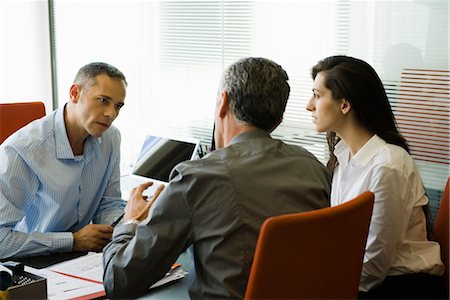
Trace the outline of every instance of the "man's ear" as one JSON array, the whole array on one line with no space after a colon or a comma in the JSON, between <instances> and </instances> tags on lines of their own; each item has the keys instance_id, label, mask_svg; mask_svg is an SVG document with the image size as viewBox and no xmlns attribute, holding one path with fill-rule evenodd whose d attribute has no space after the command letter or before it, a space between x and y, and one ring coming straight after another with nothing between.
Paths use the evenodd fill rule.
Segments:
<instances>
[{"instance_id":1,"label":"man's ear","mask_svg":"<svg viewBox=\"0 0 450 300\"><path fill-rule=\"evenodd\" d=\"M228 95L226 91L222 91L221 94L221 98L219 102L218 114L219 118L224 118L227 114L230 108L229 109L229 104Z\"/></svg>"},{"instance_id":2,"label":"man's ear","mask_svg":"<svg viewBox=\"0 0 450 300\"><path fill-rule=\"evenodd\" d=\"M344 97L341 101L341 103L340 107L341 111L344 115L350 112L351 108L352 107L350 102L346 99Z\"/></svg>"},{"instance_id":3,"label":"man's ear","mask_svg":"<svg viewBox=\"0 0 450 300\"><path fill-rule=\"evenodd\" d=\"M80 95L80 89L79 85L78 85L74 83L70 88L69 92L70 96L70 101L74 103L77 103L79 99Z\"/></svg>"}]
</instances>

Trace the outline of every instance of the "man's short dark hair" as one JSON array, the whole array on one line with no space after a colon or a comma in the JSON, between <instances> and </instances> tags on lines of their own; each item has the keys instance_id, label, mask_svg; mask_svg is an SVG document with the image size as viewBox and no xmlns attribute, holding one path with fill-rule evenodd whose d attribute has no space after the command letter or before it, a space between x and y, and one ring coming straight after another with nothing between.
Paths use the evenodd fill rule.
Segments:
<instances>
[{"instance_id":1,"label":"man's short dark hair","mask_svg":"<svg viewBox=\"0 0 450 300\"><path fill-rule=\"evenodd\" d=\"M94 62L86 65L81 68L78 72L75 77L74 82L82 87L89 85L95 84L95 78L101 74L105 74L112 78L116 79L120 79L124 81L127 86L126 78L123 73L115 67L109 64L102 62Z\"/></svg>"},{"instance_id":2,"label":"man's short dark hair","mask_svg":"<svg viewBox=\"0 0 450 300\"><path fill-rule=\"evenodd\" d=\"M241 59L229 66L225 71L222 78L222 88L227 92L231 110L237 121L269 131L275 129L281 121L285 110L290 91L290 87L288 83L288 76L285 70L281 66L270 60L263 58L258 58L250 57Z\"/></svg>"}]
</instances>

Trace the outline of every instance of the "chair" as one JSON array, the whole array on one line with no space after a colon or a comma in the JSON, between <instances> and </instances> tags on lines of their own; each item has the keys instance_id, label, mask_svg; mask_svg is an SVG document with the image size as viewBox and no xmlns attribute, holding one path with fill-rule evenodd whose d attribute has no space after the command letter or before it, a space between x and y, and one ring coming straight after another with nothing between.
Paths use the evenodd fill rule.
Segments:
<instances>
[{"instance_id":1,"label":"chair","mask_svg":"<svg viewBox=\"0 0 450 300\"><path fill-rule=\"evenodd\" d=\"M13 133L22 127L34 120L45 116L45 105L41 102L26 102L22 103L0 103L0 145L8 137Z\"/></svg>"},{"instance_id":2,"label":"chair","mask_svg":"<svg viewBox=\"0 0 450 300\"><path fill-rule=\"evenodd\" d=\"M433 230L435 240L440 244L441 250L441 257L446 269L444 275L444 283L446 288L447 298L448 300L449 296L449 247L449 208L450 186L450 177L449 177L441 200L437 216Z\"/></svg>"},{"instance_id":3,"label":"chair","mask_svg":"<svg viewBox=\"0 0 450 300\"><path fill-rule=\"evenodd\" d=\"M374 194L370 192L365 192L354 199L338 206L306 212L277 216L269 218L263 223L259 236L244 299L356 299L359 285L365 247L374 201Z\"/></svg>"}]
</instances>

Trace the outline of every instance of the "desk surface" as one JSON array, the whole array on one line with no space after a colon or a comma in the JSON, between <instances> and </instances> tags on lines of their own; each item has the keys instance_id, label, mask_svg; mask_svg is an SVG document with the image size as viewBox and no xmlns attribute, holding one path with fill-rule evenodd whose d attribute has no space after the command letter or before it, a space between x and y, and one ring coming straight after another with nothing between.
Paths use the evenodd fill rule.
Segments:
<instances>
[{"instance_id":1,"label":"desk surface","mask_svg":"<svg viewBox=\"0 0 450 300\"><path fill-rule=\"evenodd\" d=\"M192 281L195 276L195 271L192 257L189 251L181 254L176 262L182 264L182 269L188 272L185 278L181 279L181 280L152 290L137 299L163 300L164 299L190 299L188 291ZM85 255L88 252L72 252L70 253L64 253L45 256L41 256L22 258L10 259L38 269L47 267L51 265L72 259Z\"/></svg>"}]
</instances>

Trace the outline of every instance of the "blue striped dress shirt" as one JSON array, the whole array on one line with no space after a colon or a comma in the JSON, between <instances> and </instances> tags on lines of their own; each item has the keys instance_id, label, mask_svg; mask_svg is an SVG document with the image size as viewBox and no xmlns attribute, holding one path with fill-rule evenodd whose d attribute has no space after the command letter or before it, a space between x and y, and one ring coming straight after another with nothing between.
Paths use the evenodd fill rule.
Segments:
<instances>
[{"instance_id":1,"label":"blue striped dress shirt","mask_svg":"<svg viewBox=\"0 0 450 300\"><path fill-rule=\"evenodd\" d=\"M21 129L4 141L0 148L0 258L26 256L71 251L73 247L73 233L91 222L98 224L110 224L123 213L125 202L121 199L120 188L120 132L112 125L99 139L91 136L86 140L83 155L74 156L66 133L64 118L64 108L60 108L41 119L35 121Z\"/></svg>"}]
</instances>

